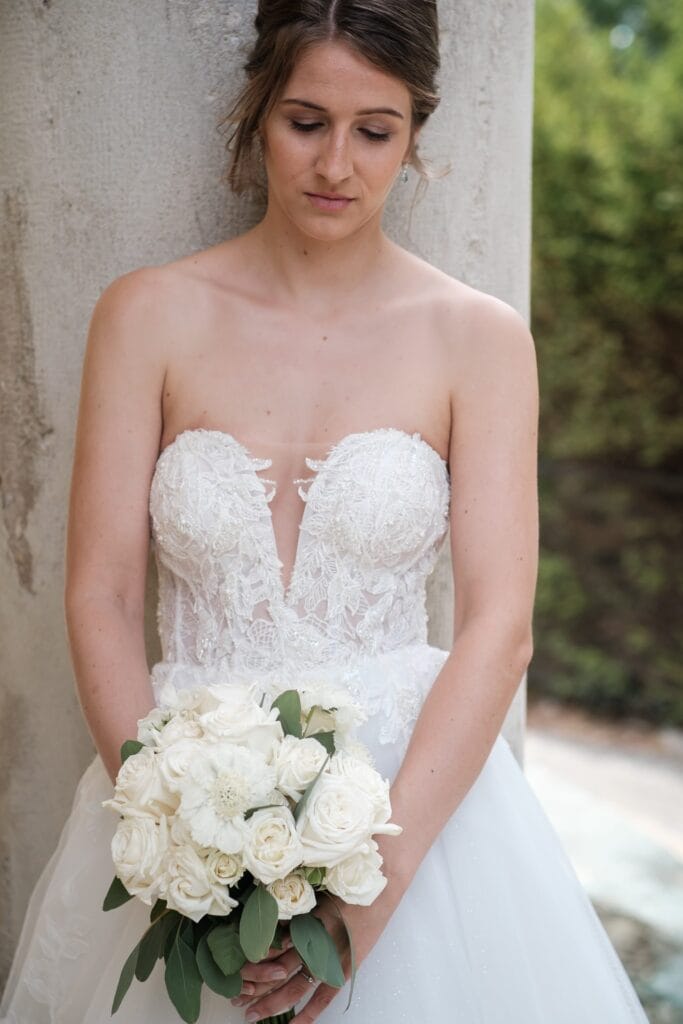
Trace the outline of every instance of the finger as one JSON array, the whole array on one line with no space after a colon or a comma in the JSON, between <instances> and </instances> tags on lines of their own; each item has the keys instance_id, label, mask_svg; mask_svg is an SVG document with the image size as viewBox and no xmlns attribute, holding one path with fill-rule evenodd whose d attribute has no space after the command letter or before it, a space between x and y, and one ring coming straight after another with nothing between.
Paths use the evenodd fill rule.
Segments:
<instances>
[{"instance_id":1,"label":"finger","mask_svg":"<svg viewBox=\"0 0 683 1024\"><path fill-rule=\"evenodd\" d=\"M321 983L315 990L313 995L304 1008L296 1014L288 1024L313 1024L322 1012L336 996L340 992L338 988Z\"/></svg>"},{"instance_id":2,"label":"finger","mask_svg":"<svg viewBox=\"0 0 683 1024\"><path fill-rule=\"evenodd\" d=\"M241 967L240 972L245 980L260 983L271 983L280 984L302 963L296 949L292 948L283 953L280 951L277 959L273 958L255 963L247 962Z\"/></svg>"},{"instance_id":3,"label":"finger","mask_svg":"<svg viewBox=\"0 0 683 1024\"><path fill-rule=\"evenodd\" d=\"M300 967L287 982L277 989L263 996L249 999L249 1007L246 1016L247 1021L257 1021L270 1016L275 1016L291 1009L311 988L310 984L302 974Z\"/></svg>"},{"instance_id":4,"label":"finger","mask_svg":"<svg viewBox=\"0 0 683 1024\"><path fill-rule=\"evenodd\" d=\"M285 933L282 938L282 947L278 949L278 948L272 945L264 958L265 959L276 957L282 954L283 952L292 947L293 943L289 933Z\"/></svg>"},{"instance_id":5,"label":"finger","mask_svg":"<svg viewBox=\"0 0 683 1024\"><path fill-rule=\"evenodd\" d=\"M280 988L296 973L301 970L303 964L296 951L292 951L292 957L283 962L287 972L284 979L275 980L244 982L239 995L231 999L233 1005L241 1006ZM285 958L281 958L281 963Z\"/></svg>"}]
</instances>

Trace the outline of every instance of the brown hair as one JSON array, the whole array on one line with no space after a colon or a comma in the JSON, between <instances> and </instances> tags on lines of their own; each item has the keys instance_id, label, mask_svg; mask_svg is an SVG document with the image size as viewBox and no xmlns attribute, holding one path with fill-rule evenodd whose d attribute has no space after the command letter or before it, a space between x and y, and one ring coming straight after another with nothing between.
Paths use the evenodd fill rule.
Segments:
<instances>
[{"instance_id":1,"label":"brown hair","mask_svg":"<svg viewBox=\"0 0 683 1024\"><path fill-rule=\"evenodd\" d=\"M422 125L439 104L435 81L440 64L436 0L260 0L254 22L258 34L244 66L248 80L219 127L234 125L225 145L231 156L225 179L235 194L254 189L263 193L266 187L259 179L257 140L260 125L274 107L303 50L314 43L337 40L349 43L364 57L380 69L404 82L411 95L412 118L411 131ZM429 180L437 176L432 169L417 153L417 146L413 139L409 161L423 178Z\"/></svg>"}]
</instances>

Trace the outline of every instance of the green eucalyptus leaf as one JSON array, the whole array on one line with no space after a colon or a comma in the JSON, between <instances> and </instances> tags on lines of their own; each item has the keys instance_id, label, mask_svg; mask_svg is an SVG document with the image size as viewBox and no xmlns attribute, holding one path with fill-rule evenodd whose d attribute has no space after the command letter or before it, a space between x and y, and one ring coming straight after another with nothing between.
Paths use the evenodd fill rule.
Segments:
<instances>
[{"instance_id":1,"label":"green eucalyptus leaf","mask_svg":"<svg viewBox=\"0 0 683 1024\"><path fill-rule=\"evenodd\" d=\"M241 945L237 925L233 923L220 924L213 928L206 936L209 949L213 959L225 976L231 975L240 970L245 961L246 957Z\"/></svg>"},{"instance_id":2,"label":"green eucalyptus leaf","mask_svg":"<svg viewBox=\"0 0 683 1024\"><path fill-rule=\"evenodd\" d=\"M301 703L300 696L297 690L292 689L281 692L273 702L271 706L277 708L284 733L287 735L293 735L300 738L302 734L301 727Z\"/></svg>"},{"instance_id":3,"label":"green eucalyptus leaf","mask_svg":"<svg viewBox=\"0 0 683 1024\"><path fill-rule=\"evenodd\" d=\"M145 745L141 741L129 739L129 740L124 741L120 749L120 755L122 764L130 756L139 752Z\"/></svg>"},{"instance_id":4,"label":"green eucalyptus leaf","mask_svg":"<svg viewBox=\"0 0 683 1024\"><path fill-rule=\"evenodd\" d=\"M351 967L350 986L349 996L346 1009L350 1006L352 998L355 983L356 971L355 952L351 932L340 908L338 899L331 895L330 903L343 925L346 932L350 950Z\"/></svg>"},{"instance_id":5,"label":"green eucalyptus leaf","mask_svg":"<svg viewBox=\"0 0 683 1024\"><path fill-rule=\"evenodd\" d=\"M182 936L183 924L181 921L173 935L173 939L165 970L165 983L170 998L182 1020L189 1024L196 1022L200 1013L200 999L203 980L196 963L195 955L187 939Z\"/></svg>"},{"instance_id":6,"label":"green eucalyptus leaf","mask_svg":"<svg viewBox=\"0 0 683 1024\"><path fill-rule=\"evenodd\" d=\"M161 899L157 899L152 908L150 914L150 921L153 922L160 917L165 910L167 905L165 900Z\"/></svg>"},{"instance_id":7,"label":"green eucalyptus leaf","mask_svg":"<svg viewBox=\"0 0 683 1024\"><path fill-rule=\"evenodd\" d=\"M142 937L139 944L139 953L135 969L135 976L140 981L145 981L150 975L163 949L168 932L168 920L170 914L159 918L150 926Z\"/></svg>"},{"instance_id":8,"label":"green eucalyptus leaf","mask_svg":"<svg viewBox=\"0 0 683 1024\"><path fill-rule=\"evenodd\" d=\"M243 979L239 971L226 975L216 962L213 956L208 940L210 933L206 933L201 938L197 948L196 959L198 969L204 981L208 987L218 994L230 999L240 994L242 987Z\"/></svg>"},{"instance_id":9,"label":"green eucalyptus leaf","mask_svg":"<svg viewBox=\"0 0 683 1024\"><path fill-rule=\"evenodd\" d=\"M255 889L247 901L242 912L239 927L239 938L241 946L247 958L252 962L258 962L266 956L274 938L278 920L278 903L264 885L257 885Z\"/></svg>"},{"instance_id":10,"label":"green eucalyptus leaf","mask_svg":"<svg viewBox=\"0 0 683 1024\"><path fill-rule=\"evenodd\" d=\"M112 1005L111 1015L115 1014L129 988L134 976L140 947L139 942L130 953L122 969Z\"/></svg>"},{"instance_id":11,"label":"green eucalyptus leaf","mask_svg":"<svg viewBox=\"0 0 683 1024\"><path fill-rule=\"evenodd\" d=\"M334 941L319 918L310 913L293 916L290 923L290 933L293 944L313 975L327 984L336 987L343 987L345 979L339 955Z\"/></svg>"},{"instance_id":12,"label":"green eucalyptus leaf","mask_svg":"<svg viewBox=\"0 0 683 1024\"><path fill-rule=\"evenodd\" d=\"M118 876L115 876L106 894L101 908L105 911L113 909L124 904L134 896L127 890Z\"/></svg>"}]
</instances>

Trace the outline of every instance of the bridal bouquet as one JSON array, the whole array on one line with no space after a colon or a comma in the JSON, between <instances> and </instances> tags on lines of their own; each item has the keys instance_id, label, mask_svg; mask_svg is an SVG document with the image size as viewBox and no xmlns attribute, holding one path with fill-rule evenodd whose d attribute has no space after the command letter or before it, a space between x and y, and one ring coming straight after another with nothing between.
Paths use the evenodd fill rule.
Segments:
<instances>
[{"instance_id":1,"label":"bridal bouquet","mask_svg":"<svg viewBox=\"0 0 683 1024\"><path fill-rule=\"evenodd\" d=\"M137 739L124 742L113 797L102 803L121 815L111 846L116 875L104 899L103 910L114 909L135 896L151 907L150 924L123 966L111 1010L116 1013L134 977L145 982L159 959L164 958L166 991L183 1021L198 1020L202 985L228 998L241 994L243 963L262 961L271 947L280 948L286 931L312 976L338 988L346 982L336 944L319 917L313 914L319 892L328 892L348 903L369 905L387 884L374 834L400 834L402 827L390 821L389 783L374 769L369 751L351 736L353 728L365 715L344 690L323 684L285 690L272 700L245 684L217 683L179 692L169 684L161 690L159 705L138 722ZM291 1021L293 1008L268 1022ZM356 973L351 943L351 992Z\"/></svg>"}]
</instances>

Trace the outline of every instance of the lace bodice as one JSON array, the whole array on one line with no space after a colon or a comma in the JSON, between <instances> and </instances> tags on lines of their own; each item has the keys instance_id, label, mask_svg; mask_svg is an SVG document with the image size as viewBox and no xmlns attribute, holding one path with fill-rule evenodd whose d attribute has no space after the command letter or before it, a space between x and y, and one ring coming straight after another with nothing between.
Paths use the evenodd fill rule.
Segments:
<instances>
[{"instance_id":1,"label":"lace bodice","mask_svg":"<svg viewBox=\"0 0 683 1024\"><path fill-rule=\"evenodd\" d=\"M276 482L257 474L272 465L272 459L256 457L229 433L196 427L182 432L160 453L151 483L149 504L153 545L159 580L157 618L163 661L265 673L288 668L307 669L359 655L380 653L427 640L425 585L447 534L451 479L445 459L418 434L389 427L350 434L330 448L324 459L305 458L314 476L292 481L304 502L291 578L285 586L271 511Z\"/></svg>"}]
</instances>

